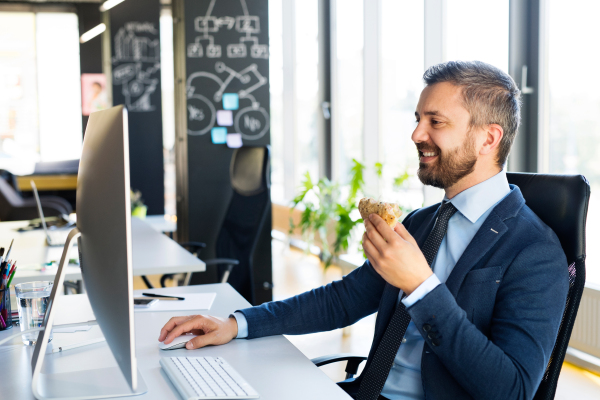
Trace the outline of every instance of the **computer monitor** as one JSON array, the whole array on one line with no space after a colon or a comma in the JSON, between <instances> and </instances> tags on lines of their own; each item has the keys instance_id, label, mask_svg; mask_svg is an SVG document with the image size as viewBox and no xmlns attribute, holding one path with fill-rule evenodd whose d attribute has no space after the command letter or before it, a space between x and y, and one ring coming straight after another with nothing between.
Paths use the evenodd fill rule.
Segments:
<instances>
[{"instance_id":1,"label":"computer monitor","mask_svg":"<svg viewBox=\"0 0 600 400\"><path fill-rule=\"evenodd\" d=\"M59 398L82 399L134 395L146 393L146 387L137 370L135 348L133 294L129 159L127 111L122 105L91 114L86 128L77 182L77 227L70 232L63 253L44 320L45 330L39 334L32 360L33 379L32 383L33 393L38 399ZM64 279L64 268L70 242L77 237L83 281L98 324L119 367L64 373L42 373L41 369L54 315L53 305L56 296L60 295Z\"/></svg>"}]
</instances>

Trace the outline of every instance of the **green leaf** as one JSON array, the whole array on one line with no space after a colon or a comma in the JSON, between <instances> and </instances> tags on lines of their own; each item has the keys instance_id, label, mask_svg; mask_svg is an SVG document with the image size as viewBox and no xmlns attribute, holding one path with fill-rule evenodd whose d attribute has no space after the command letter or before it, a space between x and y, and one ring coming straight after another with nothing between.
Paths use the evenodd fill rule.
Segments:
<instances>
[{"instance_id":1,"label":"green leaf","mask_svg":"<svg viewBox=\"0 0 600 400\"><path fill-rule=\"evenodd\" d=\"M394 179L394 187L396 188L400 188L409 177L408 171L407 173L405 170L405 172Z\"/></svg>"},{"instance_id":2,"label":"green leaf","mask_svg":"<svg viewBox=\"0 0 600 400\"><path fill-rule=\"evenodd\" d=\"M300 192L292 201L292 208L294 208L300 203L304 200L305 197L308 193L309 192L314 189L314 185L313 183L309 172L306 172L303 180L301 183L301 188Z\"/></svg>"},{"instance_id":3,"label":"green leaf","mask_svg":"<svg viewBox=\"0 0 600 400\"><path fill-rule=\"evenodd\" d=\"M381 178L383 174L383 164L380 162L376 162L375 165L375 170L378 177Z\"/></svg>"},{"instance_id":4,"label":"green leaf","mask_svg":"<svg viewBox=\"0 0 600 400\"><path fill-rule=\"evenodd\" d=\"M351 168L350 175L350 191L348 201L350 203L354 203L358 192L363 190L364 184L365 184L363 174L365 169L365 165L355 159L351 159L353 164Z\"/></svg>"}]
</instances>

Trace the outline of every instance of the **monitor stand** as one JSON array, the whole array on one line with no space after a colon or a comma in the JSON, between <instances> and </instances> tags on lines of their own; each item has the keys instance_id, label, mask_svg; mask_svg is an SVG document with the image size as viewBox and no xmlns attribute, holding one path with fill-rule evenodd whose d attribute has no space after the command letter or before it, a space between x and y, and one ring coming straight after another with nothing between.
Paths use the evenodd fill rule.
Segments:
<instances>
[{"instance_id":1,"label":"monitor stand","mask_svg":"<svg viewBox=\"0 0 600 400\"><path fill-rule=\"evenodd\" d=\"M54 312L53 307L56 297L60 295L64 281L65 267L72 241L82 235L75 227L68 235L63 251L42 325L45 329L39 333L32 359L32 388L34 396L39 400L53 399L70 400L81 400L142 395L148 391L147 387L139 371L134 382L134 390L130 387L118 366L108 368L92 369L71 372L57 373L41 373L49 336L53 325Z\"/></svg>"}]
</instances>

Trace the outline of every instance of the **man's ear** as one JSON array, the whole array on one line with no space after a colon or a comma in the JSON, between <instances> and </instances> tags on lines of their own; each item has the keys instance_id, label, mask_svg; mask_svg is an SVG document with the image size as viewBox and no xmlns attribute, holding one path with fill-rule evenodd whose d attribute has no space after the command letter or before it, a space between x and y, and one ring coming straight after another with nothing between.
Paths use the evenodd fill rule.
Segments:
<instances>
[{"instance_id":1,"label":"man's ear","mask_svg":"<svg viewBox=\"0 0 600 400\"><path fill-rule=\"evenodd\" d=\"M487 155L491 153L496 152L501 140L503 136L503 128L498 124L490 124L484 127L485 135L486 135L484 143L482 145L479 153L482 155Z\"/></svg>"}]
</instances>

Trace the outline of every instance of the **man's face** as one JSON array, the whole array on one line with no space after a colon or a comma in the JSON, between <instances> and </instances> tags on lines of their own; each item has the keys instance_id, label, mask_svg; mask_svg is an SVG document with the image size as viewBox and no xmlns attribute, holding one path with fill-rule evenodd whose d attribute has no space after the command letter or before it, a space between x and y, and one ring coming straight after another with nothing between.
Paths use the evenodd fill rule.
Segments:
<instances>
[{"instance_id":1,"label":"man's face","mask_svg":"<svg viewBox=\"0 0 600 400\"><path fill-rule=\"evenodd\" d=\"M460 88L449 83L445 82L428 86L422 91L415 115L418 124L411 138L416 144L420 161L419 165L418 176L423 184L445 189L451 187L474 170L477 159L475 136L469 126L470 114L462 105Z\"/></svg>"}]
</instances>

